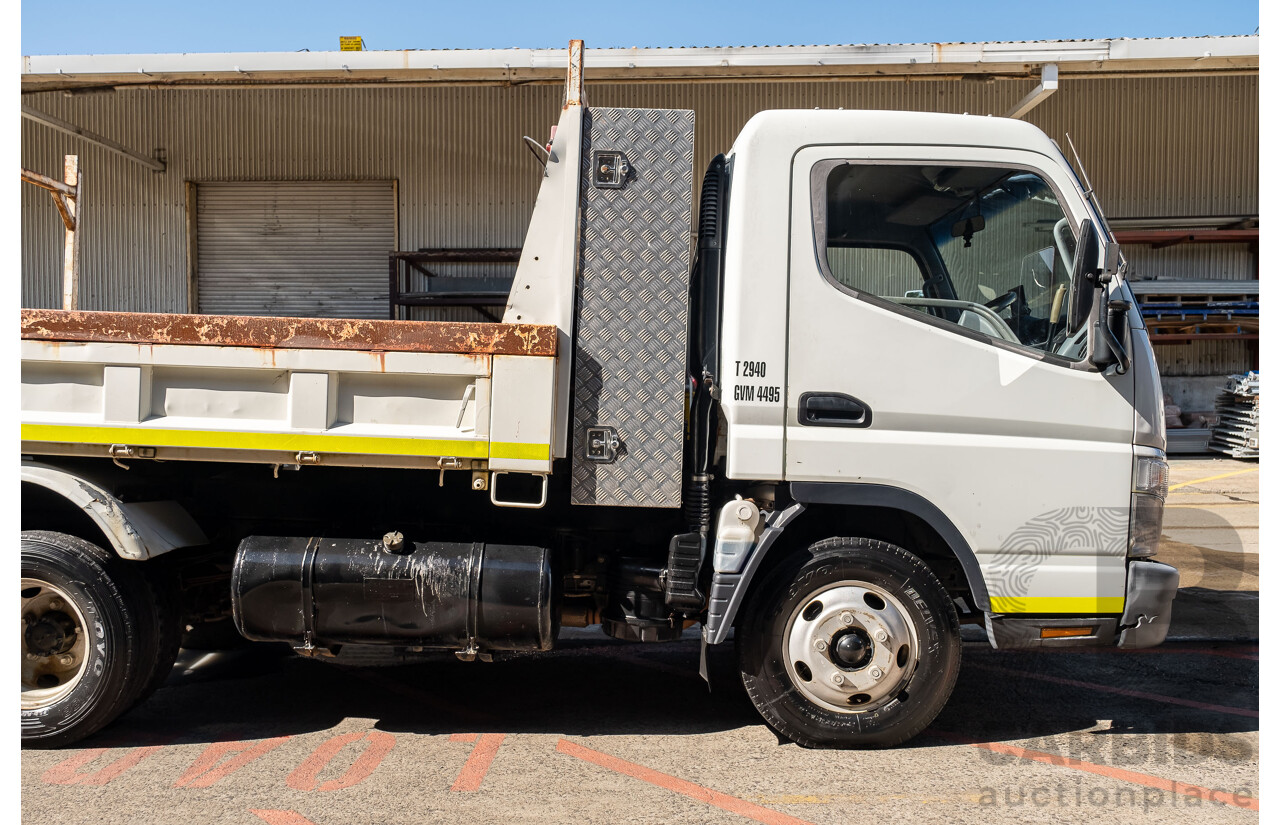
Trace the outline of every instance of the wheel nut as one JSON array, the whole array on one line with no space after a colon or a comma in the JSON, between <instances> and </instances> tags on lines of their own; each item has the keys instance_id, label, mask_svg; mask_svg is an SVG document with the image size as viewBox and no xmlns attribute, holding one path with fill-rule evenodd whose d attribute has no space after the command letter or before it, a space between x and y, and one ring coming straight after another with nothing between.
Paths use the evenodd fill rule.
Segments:
<instances>
[{"instance_id":1,"label":"wheel nut","mask_svg":"<svg viewBox=\"0 0 1280 825\"><path fill-rule=\"evenodd\" d=\"M874 679L880 679L883 675L883 671L878 667L872 667L869 671L869 675Z\"/></svg>"},{"instance_id":2,"label":"wheel nut","mask_svg":"<svg viewBox=\"0 0 1280 825\"><path fill-rule=\"evenodd\" d=\"M875 639L879 642L883 643L887 641L888 637L887 633L882 629L878 629L875 633Z\"/></svg>"},{"instance_id":3,"label":"wheel nut","mask_svg":"<svg viewBox=\"0 0 1280 825\"><path fill-rule=\"evenodd\" d=\"M25 654L26 659L31 660L39 660L41 657L36 654L32 653Z\"/></svg>"},{"instance_id":4,"label":"wheel nut","mask_svg":"<svg viewBox=\"0 0 1280 825\"><path fill-rule=\"evenodd\" d=\"M60 656L58 660L61 665L65 667L73 665L74 660L73 656L69 654L64 654Z\"/></svg>"},{"instance_id":5,"label":"wheel nut","mask_svg":"<svg viewBox=\"0 0 1280 825\"><path fill-rule=\"evenodd\" d=\"M816 639L814 645L816 650L823 653L827 648L827 643L821 639Z\"/></svg>"},{"instance_id":6,"label":"wheel nut","mask_svg":"<svg viewBox=\"0 0 1280 825\"><path fill-rule=\"evenodd\" d=\"M49 609L54 610L60 610L63 606L63 602L59 599L55 598L50 601L48 605Z\"/></svg>"},{"instance_id":7,"label":"wheel nut","mask_svg":"<svg viewBox=\"0 0 1280 825\"><path fill-rule=\"evenodd\" d=\"M832 675L832 681L837 685L841 685L845 682L844 676L840 673L836 673Z\"/></svg>"},{"instance_id":8,"label":"wheel nut","mask_svg":"<svg viewBox=\"0 0 1280 825\"><path fill-rule=\"evenodd\" d=\"M840 614L840 621L845 625L851 625L854 621L854 617L852 613L848 611L845 611Z\"/></svg>"}]
</instances>

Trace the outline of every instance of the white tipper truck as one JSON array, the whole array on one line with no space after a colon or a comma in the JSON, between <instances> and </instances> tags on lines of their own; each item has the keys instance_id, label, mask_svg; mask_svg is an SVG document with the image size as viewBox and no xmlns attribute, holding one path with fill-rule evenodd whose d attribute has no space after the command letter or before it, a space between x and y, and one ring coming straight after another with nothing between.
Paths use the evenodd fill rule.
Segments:
<instances>
[{"instance_id":1,"label":"white tipper truck","mask_svg":"<svg viewBox=\"0 0 1280 825\"><path fill-rule=\"evenodd\" d=\"M694 214L692 111L587 107L581 89L581 42L573 42L564 106L549 143L537 151L541 184L501 324L176 315L26 309L22 318L22 742L58 746L92 734L150 694L171 670L183 633L229 627L251 640L289 642L301 654L328 657L347 645L455 651L462 659L500 662L505 653L552 649L560 627L601 625L607 635L640 643L670 641L700 623L703 649L734 639L742 681L761 715L780 734L805 746L893 746L924 730L949 698L961 663L961 624L982 625L994 648L1147 647L1164 641L1179 573L1156 560L1167 481L1160 383L1151 348L1102 214L1055 143L1028 123L994 117L879 111L765 111L751 118L729 151L709 163Z\"/></svg>"}]
</instances>

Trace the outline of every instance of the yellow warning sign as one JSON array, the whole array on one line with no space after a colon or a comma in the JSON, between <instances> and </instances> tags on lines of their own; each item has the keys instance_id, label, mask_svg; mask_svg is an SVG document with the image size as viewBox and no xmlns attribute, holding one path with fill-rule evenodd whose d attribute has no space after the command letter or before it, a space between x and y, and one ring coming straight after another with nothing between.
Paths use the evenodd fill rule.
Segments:
<instances>
[{"instance_id":1,"label":"yellow warning sign","mask_svg":"<svg viewBox=\"0 0 1280 825\"><path fill-rule=\"evenodd\" d=\"M340 51L363 51L363 41L361 36L340 36Z\"/></svg>"}]
</instances>

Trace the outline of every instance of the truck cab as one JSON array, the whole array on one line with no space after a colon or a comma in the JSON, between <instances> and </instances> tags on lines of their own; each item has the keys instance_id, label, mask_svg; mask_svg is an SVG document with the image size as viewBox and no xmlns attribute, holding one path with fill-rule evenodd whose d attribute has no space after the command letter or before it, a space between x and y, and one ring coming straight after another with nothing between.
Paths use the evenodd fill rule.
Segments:
<instances>
[{"instance_id":1,"label":"truck cab","mask_svg":"<svg viewBox=\"0 0 1280 825\"><path fill-rule=\"evenodd\" d=\"M760 113L747 124L727 159L730 186L724 265L724 314L720 369L727 440L726 475L730 478L782 478L812 495L870 490L922 500L952 525L968 550L961 559L974 586L974 607L995 616L1048 615L1095 617L1123 613L1128 559L1145 551L1129 544L1134 471L1163 461L1163 421L1149 343L1136 317L1124 316L1127 365L1091 363L1088 314L1094 288L1081 289L1073 274L1081 226L1106 227L1057 146L1029 123L1001 118L897 112L789 111ZM1123 299L1124 283L1116 277L1101 300ZM1109 639L1114 622L1097 621L1097 632Z\"/></svg>"}]
</instances>

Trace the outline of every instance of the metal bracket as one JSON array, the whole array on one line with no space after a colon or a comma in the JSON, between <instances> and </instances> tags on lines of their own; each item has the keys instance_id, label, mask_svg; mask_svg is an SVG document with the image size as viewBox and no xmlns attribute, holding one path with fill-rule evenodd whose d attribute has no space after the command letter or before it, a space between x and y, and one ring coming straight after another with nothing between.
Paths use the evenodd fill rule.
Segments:
<instances>
[{"instance_id":1,"label":"metal bracket","mask_svg":"<svg viewBox=\"0 0 1280 825\"><path fill-rule=\"evenodd\" d=\"M308 451L299 451L295 457L295 462L299 465L316 465L320 463L320 458L317 453Z\"/></svg>"},{"instance_id":2,"label":"metal bracket","mask_svg":"<svg viewBox=\"0 0 1280 825\"><path fill-rule=\"evenodd\" d=\"M500 500L497 496L497 477L507 474L507 471L492 471L489 487L491 503L495 506L534 509L540 509L546 505L548 498L548 476L544 474L538 474L541 479L541 493L539 502L521 502Z\"/></svg>"},{"instance_id":3,"label":"metal bracket","mask_svg":"<svg viewBox=\"0 0 1280 825\"><path fill-rule=\"evenodd\" d=\"M438 459L437 465L439 469L439 480L438 487L444 487L445 469L460 469L462 466L462 460L456 457L442 457Z\"/></svg>"},{"instance_id":4,"label":"metal bracket","mask_svg":"<svg viewBox=\"0 0 1280 825\"><path fill-rule=\"evenodd\" d=\"M126 470L131 469L120 460L122 458L154 458L156 452L155 448L149 447L136 447L120 444L111 444L108 449L108 454L116 465Z\"/></svg>"},{"instance_id":5,"label":"metal bracket","mask_svg":"<svg viewBox=\"0 0 1280 825\"><path fill-rule=\"evenodd\" d=\"M596 426L586 428L586 458L590 461L607 464L616 461L621 444L620 440L615 428L607 426Z\"/></svg>"}]
</instances>

